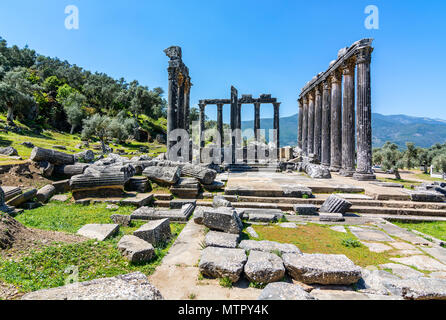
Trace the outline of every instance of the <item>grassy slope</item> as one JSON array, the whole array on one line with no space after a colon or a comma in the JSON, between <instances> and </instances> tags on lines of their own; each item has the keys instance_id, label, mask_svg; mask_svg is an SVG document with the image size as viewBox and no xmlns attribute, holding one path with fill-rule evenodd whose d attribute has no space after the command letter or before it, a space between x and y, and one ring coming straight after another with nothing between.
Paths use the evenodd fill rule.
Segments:
<instances>
[{"instance_id":1,"label":"grassy slope","mask_svg":"<svg viewBox=\"0 0 446 320\"><path fill-rule=\"evenodd\" d=\"M438 239L446 241L446 222L441 221L443 222L432 222L414 223L392 222L393 223L403 228L410 230L415 230L434 237Z\"/></svg>"},{"instance_id":2,"label":"grassy slope","mask_svg":"<svg viewBox=\"0 0 446 320\"><path fill-rule=\"evenodd\" d=\"M0 280L14 285L24 292L60 286L64 285L67 278L66 269L71 266L77 267L79 272L79 281L83 281L140 271L147 275L153 273L184 226L180 224L170 224L173 236L170 242L156 249L156 258L148 263L140 264L129 263L120 253L116 246L121 237L125 234L130 234L145 222L137 222L129 227L121 228L117 237L101 242L92 240L76 244L53 244L40 250L34 250L19 259L12 260L0 258ZM106 205L100 204L86 207L65 203L51 203L47 206L31 211L26 211L16 218L28 227L74 233L82 226L88 223L113 223L109 217L112 213L131 214L132 208L124 207L115 212L105 209Z\"/></svg>"},{"instance_id":3,"label":"grassy slope","mask_svg":"<svg viewBox=\"0 0 446 320\"><path fill-rule=\"evenodd\" d=\"M79 134L71 135L67 133L63 133L50 130L45 130L40 134L35 133L27 126L16 121L17 126L23 130L23 134L18 134L10 132L0 132L0 147L4 147L11 146L15 148L23 159L28 159L32 149L26 147L21 144L24 142L30 142L39 147L46 148L53 148L56 144L67 147L67 153L75 153L83 150L75 147L82 142ZM155 156L166 151L165 145L155 143L142 143L134 141L130 141L125 144L111 144L110 146L115 149L121 149L127 152L137 152L141 146L146 146L150 148L149 156ZM151 132L158 132L164 130L166 119L161 119L155 120L144 116L140 118L141 126L145 129ZM8 157L0 156L0 164L18 163L19 161L12 160ZM4 128L6 119L4 115L0 115L0 128ZM97 142L89 145L100 144Z\"/></svg>"}]
</instances>

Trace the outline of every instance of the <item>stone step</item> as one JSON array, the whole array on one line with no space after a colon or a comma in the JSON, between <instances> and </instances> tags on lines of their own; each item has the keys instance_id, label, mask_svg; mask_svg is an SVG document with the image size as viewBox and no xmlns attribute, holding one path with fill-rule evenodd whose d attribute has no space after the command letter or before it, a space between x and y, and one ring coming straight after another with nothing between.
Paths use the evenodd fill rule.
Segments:
<instances>
[{"instance_id":1,"label":"stone step","mask_svg":"<svg viewBox=\"0 0 446 320\"><path fill-rule=\"evenodd\" d=\"M357 207L353 206L349 211L353 213L364 214L375 214L398 215L404 215L423 216L427 216L446 217L446 210L419 209L403 208L397 208L375 207Z\"/></svg>"},{"instance_id":2,"label":"stone step","mask_svg":"<svg viewBox=\"0 0 446 320\"><path fill-rule=\"evenodd\" d=\"M446 210L446 203L417 202L407 201L393 201L371 200L365 200L347 199L356 207L360 207L364 206L369 207L380 207L397 208L420 209L442 210ZM327 197L319 198L320 195L316 195L316 198L311 198L307 199L299 198L271 197L236 196L230 195L223 195L227 200L233 202L271 203L280 204L311 204L321 206Z\"/></svg>"}]
</instances>

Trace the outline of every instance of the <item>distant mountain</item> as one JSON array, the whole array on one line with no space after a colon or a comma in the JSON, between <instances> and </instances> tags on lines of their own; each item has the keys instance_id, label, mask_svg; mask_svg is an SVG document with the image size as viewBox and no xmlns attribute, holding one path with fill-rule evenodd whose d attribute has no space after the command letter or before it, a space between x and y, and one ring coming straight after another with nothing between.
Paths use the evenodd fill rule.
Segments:
<instances>
[{"instance_id":1,"label":"distant mountain","mask_svg":"<svg viewBox=\"0 0 446 320\"><path fill-rule=\"evenodd\" d=\"M417 117L402 115L385 115L374 113L372 115L373 147L381 147L387 140L395 143L402 148L405 148L406 142L413 142L417 146L426 148L431 146L436 143L446 143L446 120ZM280 140L281 146L293 146L297 144L297 131L298 115L296 114L289 117L284 117L280 119ZM273 118L261 119L261 129L269 130L273 128ZM242 129L253 128L253 121L242 121Z\"/></svg>"}]
</instances>

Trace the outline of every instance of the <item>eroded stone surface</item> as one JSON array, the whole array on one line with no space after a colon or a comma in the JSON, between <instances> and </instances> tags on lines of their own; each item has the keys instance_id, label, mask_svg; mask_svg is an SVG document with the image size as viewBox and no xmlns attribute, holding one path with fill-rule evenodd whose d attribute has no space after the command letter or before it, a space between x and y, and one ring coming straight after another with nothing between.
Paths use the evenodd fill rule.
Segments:
<instances>
[{"instance_id":1,"label":"eroded stone surface","mask_svg":"<svg viewBox=\"0 0 446 320\"><path fill-rule=\"evenodd\" d=\"M95 239L101 241L103 241L107 239L112 237L118 233L119 229L119 225L117 224L87 224L78 230L77 234L84 236L91 239Z\"/></svg>"},{"instance_id":2,"label":"eroded stone surface","mask_svg":"<svg viewBox=\"0 0 446 320\"><path fill-rule=\"evenodd\" d=\"M372 229L370 228L351 227L349 227L350 231L357 237L361 240L364 241L369 241L386 242L390 242L395 241L385 233L379 230Z\"/></svg>"},{"instance_id":3,"label":"eroded stone surface","mask_svg":"<svg viewBox=\"0 0 446 320\"><path fill-rule=\"evenodd\" d=\"M237 248L237 246L239 242L240 236L236 234L225 233L225 232L210 231L206 234L205 241L206 246L211 247L233 248Z\"/></svg>"},{"instance_id":4,"label":"eroded stone surface","mask_svg":"<svg viewBox=\"0 0 446 320\"><path fill-rule=\"evenodd\" d=\"M308 293L301 287L298 285L293 284L284 282L278 282L274 283L269 283L263 290L257 300L318 300Z\"/></svg>"},{"instance_id":5,"label":"eroded stone surface","mask_svg":"<svg viewBox=\"0 0 446 320\"><path fill-rule=\"evenodd\" d=\"M295 254L283 254L282 258L285 266L290 275L296 280L308 284L319 284L348 285L356 283L361 277L361 268L357 266L349 259L344 255L316 254L305 254L301 255Z\"/></svg>"},{"instance_id":6,"label":"eroded stone surface","mask_svg":"<svg viewBox=\"0 0 446 320\"><path fill-rule=\"evenodd\" d=\"M381 253L387 251L392 250L393 248L384 244L380 243L366 242L360 242L363 244L368 247L371 252Z\"/></svg>"},{"instance_id":7,"label":"eroded stone surface","mask_svg":"<svg viewBox=\"0 0 446 320\"><path fill-rule=\"evenodd\" d=\"M168 241L171 237L171 232L169 219L163 219L159 220L154 220L147 223L142 226L132 234L154 245Z\"/></svg>"},{"instance_id":8,"label":"eroded stone surface","mask_svg":"<svg viewBox=\"0 0 446 320\"><path fill-rule=\"evenodd\" d=\"M416 255L414 256L398 258L390 258L390 260L407 265L412 266L420 270L433 271L446 271L446 265L439 262L427 256L421 255Z\"/></svg>"},{"instance_id":9,"label":"eroded stone surface","mask_svg":"<svg viewBox=\"0 0 446 320\"><path fill-rule=\"evenodd\" d=\"M383 269L390 269L394 275L396 275L402 278L406 278L419 277L423 276L424 274L410 267L405 265L392 263L387 263L389 264L384 264L379 266Z\"/></svg>"},{"instance_id":10,"label":"eroded stone surface","mask_svg":"<svg viewBox=\"0 0 446 320\"><path fill-rule=\"evenodd\" d=\"M28 293L22 297L22 300L162 300L163 298L159 290L150 284L146 276L139 271L134 273L108 278L98 279L90 281L70 284L65 286Z\"/></svg>"},{"instance_id":11,"label":"eroded stone surface","mask_svg":"<svg viewBox=\"0 0 446 320\"><path fill-rule=\"evenodd\" d=\"M247 251L255 251L272 252L289 253L301 254L301 251L295 245L291 244L285 244L272 241L265 240L261 241L249 240L244 240L240 243L239 247Z\"/></svg>"},{"instance_id":12,"label":"eroded stone surface","mask_svg":"<svg viewBox=\"0 0 446 320\"><path fill-rule=\"evenodd\" d=\"M117 247L128 260L135 263L144 262L148 262L154 257L155 253L154 247L149 243L135 236L131 235L124 235L118 243Z\"/></svg>"},{"instance_id":13,"label":"eroded stone surface","mask_svg":"<svg viewBox=\"0 0 446 320\"><path fill-rule=\"evenodd\" d=\"M240 234L243 228L243 225L240 219L235 210L233 210L230 208L219 208L217 209L205 210L203 214L203 224L208 228L234 234Z\"/></svg>"},{"instance_id":14,"label":"eroded stone surface","mask_svg":"<svg viewBox=\"0 0 446 320\"><path fill-rule=\"evenodd\" d=\"M218 248L214 247L207 247L202 252L199 267L201 273L210 277L223 278L228 277L233 282L237 282L239 279L247 259L245 251L241 249Z\"/></svg>"},{"instance_id":15,"label":"eroded stone surface","mask_svg":"<svg viewBox=\"0 0 446 320\"><path fill-rule=\"evenodd\" d=\"M260 283L268 283L278 281L284 277L285 273L285 268L281 258L275 254L267 252L257 251L250 251L247 262L244 269L245 274L248 279L255 282Z\"/></svg>"}]
</instances>

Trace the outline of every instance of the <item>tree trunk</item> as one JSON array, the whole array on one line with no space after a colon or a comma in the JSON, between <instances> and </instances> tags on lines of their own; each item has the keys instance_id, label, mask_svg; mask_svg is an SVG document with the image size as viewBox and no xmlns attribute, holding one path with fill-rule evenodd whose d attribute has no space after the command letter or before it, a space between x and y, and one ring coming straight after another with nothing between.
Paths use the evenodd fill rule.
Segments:
<instances>
[{"instance_id":1,"label":"tree trunk","mask_svg":"<svg viewBox=\"0 0 446 320\"><path fill-rule=\"evenodd\" d=\"M36 147L32 150L31 154L30 159L35 162L38 162L45 161L52 164L57 165L69 165L74 164L74 157L73 155L53 150Z\"/></svg>"},{"instance_id":2,"label":"tree trunk","mask_svg":"<svg viewBox=\"0 0 446 320\"><path fill-rule=\"evenodd\" d=\"M14 111L12 106L10 105L8 105L7 118L7 122L11 125L15 126L14 121Z\"/></svg>"},{"instance_id":3,"label":"tree trunk","mask_svg":"<svg viewBox=\"0 0 446 320\"><path fill-rule=\"evenodd\" d=\"M77 125L72 125L71 127L70 134L74 134L74 133L76 126Z\"/></svg>"},{"instance_id":4,"label":"tree trunk","mask_svg":"<svg viewBox=\"0 0 446 320\"><path fill-rule=\"evenodd\" d=\"M102 138L101 140L101 145L103 154L106 154L107 152L107 151L104 140Z\"/></svg>"},{"instance_id":5,"label":"tree trunk","mask_svg":"<svg viewBox=\"0 0 446 320\"><path fill-rule=\"evenodd\" d=\"M394 173L397 180L401 180L401 177L398 169L395 169Z\"/></svg>"}]
</instances>

